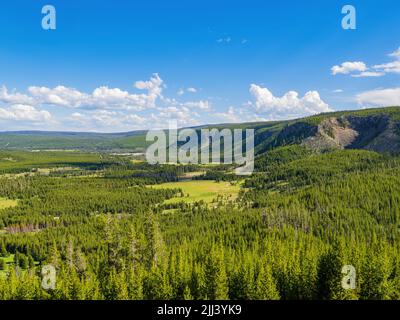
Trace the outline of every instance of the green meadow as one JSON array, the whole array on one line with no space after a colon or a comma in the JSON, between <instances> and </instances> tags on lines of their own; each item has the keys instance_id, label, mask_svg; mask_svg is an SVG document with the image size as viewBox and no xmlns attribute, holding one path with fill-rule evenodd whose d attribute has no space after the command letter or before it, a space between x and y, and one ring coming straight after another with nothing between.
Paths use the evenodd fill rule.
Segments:
<instances>
[{"instance_id":1,"label":"green meadow","mask_svg":"<svg viewBox=\"0 0 400 320\"><path fill-rule=\"evenodd\" d=\"M240 188L240 183L231 184L230 182L220 182L205 180L192 180L190 181L186 181L166 183L161 184L153 186L151 188L160 189L179 189L183 191L183 195L179 196L169 199L164 202L166 204L172 204L181 202L190 203L198 202L203 201L206 203L211 203L219 197L229 201L229 200L233 201L237 198Z\"/></svg>"},{"instance_id":2,"label":"green meadow","mask_svg":"<svg viewBox=\"0 0 400 320\"><path fill-rule=\"evenodd\" d=\"M3 209L4 209L17 206L18 202L17 200L8 199L6 198L1 198L0 196L0 210Z\"/></svg>"}]
</instances>

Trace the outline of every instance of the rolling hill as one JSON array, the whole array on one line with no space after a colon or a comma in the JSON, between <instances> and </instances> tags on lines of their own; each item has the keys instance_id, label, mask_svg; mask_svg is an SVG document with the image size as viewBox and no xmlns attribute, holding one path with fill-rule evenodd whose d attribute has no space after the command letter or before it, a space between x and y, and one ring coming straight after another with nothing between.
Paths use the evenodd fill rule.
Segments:
<instances>
[{"instance_id":1,"label":"rolling hill","mask_svg":"<svg viewBox=\"0 0 400 320\"><path fill-rule=\"evenodd\" d=\"M344 111L321 114L296 120L233 124L206 125L193 129L199 130L203 128L243 128L255 128L255 142L256 154L261 154L276 147L297 144L303 145L309 148L322 151L332 149L363 149L380 152L400 153L400 107L385 107L387 108L366 109L354 111ZM143 151L148 144L145 139L146 131L142 130L122 133L55 132L37 131L26 131L0 132L0 149L7 150L76 150L114 152L119 151L134 152Z\"/></svg>"}]
</instances>

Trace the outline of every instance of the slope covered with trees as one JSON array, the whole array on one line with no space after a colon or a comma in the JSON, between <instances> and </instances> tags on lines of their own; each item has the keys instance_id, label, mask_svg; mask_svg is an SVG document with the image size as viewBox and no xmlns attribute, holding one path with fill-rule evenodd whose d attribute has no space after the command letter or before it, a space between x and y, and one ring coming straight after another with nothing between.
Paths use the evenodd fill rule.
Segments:
<instances>
[{"instance_id":1,"label":"slope covered with trees","mask_svg":"<svg viewBox=\"0 0 400 320\"><path fill-rule=\"evenodd\" d=\"M133 161L130 156L101 153L0 151L0 199L12 200L13 206L4 206L0 211L0 299L362 299L400 299L400 158L397 154L350 148L315 149L303 143L308 127L320 122L322 116L302 120L301 125L286 131L284 139L269 143L268 132L257 146L270 151L257 155L254 175L245 179L233 175L231 166L183 166L163 165L151 166L143 162ZM188 176L188 172L205 174L193 175L193 179L222 181L242 186L237 198L218 197L213 201L166 201L187 197L181 189L152 188L154 184L172 183ZM42 289L42 268L47 265L55 266L56 273L55 289ZM344 265L355 268L355 288L347 289L342 286ZM272 123L268 129L279 135L287 124ZM387 109L391 121L396 121L397 109ZM350 116L370 117L374 110ZM334 116L339 118L347 115L343 113Z\"/></svg>"},{"instance_id":2,"label":"slope covered with trees","mask_svg":"<svg viewBox=\"0 0 400 320\"><path fill-rule=\"evenodd\" d=\"M164 200L173 197L180 190L149 189L148 184L159 183L151 175L163 169L149 167L143 170L144 164L133 164L121 158L95 162L92 169L81 169L79 175L56 171L46 175L8 176L1 178L0 196L18 200L18 206L0 210L0 269L0 298L5 299L368 299L400 299L400 293L400 186L400 159L371 152L346 150L327 153L318 153L295 146L276 150L258 162L258 172L245 181L239 198L235 201L219 201L212 205L203 203L176 203L170 212L171 205L163 205ZM48 264L55 266L57 271L55 290L41 289L41 267ZM358 273L356 290L344 290L341 285L343 265L353 265ZM164 170L177 179L182 168L168 165ZM147 172L151 177L134 176L139 172ZM166 175L162 181L175 181Z\"/></svg>"}]
</instances>

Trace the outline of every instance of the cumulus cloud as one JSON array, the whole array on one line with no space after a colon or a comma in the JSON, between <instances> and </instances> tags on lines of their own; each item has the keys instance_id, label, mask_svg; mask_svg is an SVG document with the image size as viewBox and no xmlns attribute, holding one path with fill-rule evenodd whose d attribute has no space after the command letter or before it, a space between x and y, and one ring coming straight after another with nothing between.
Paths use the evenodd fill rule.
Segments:
<instances>
[{"instance_id":1,"label":"cumulus cloud","mask_svg":"<svg viewBox=\"0 0 400 320\"><path fill-rule=\"evenodd\" d=\"M89 93L73 88L61 85L55 87L35 86L30 86L26 94L15 91L10 91L4 86L0 88L0 120L17 121L21 120L25 121L42 122L49 120L51 116L49 112L41 109L47 109L52 108L54 116L63 114L63 119L56 123L67 127L105 130L109 131L151 128L155 125L165 126L168 120L179 119L183 125L198 123L201 111L211 111L211 106L208 100L188 101L179 101L163 96L164 82L158 74L153 74L149 80L133 82L133 88L144 92L134 93L118 88L106 86L99 86ZM196 93L197 89L193 87L187 87L183 92ZM65 111L60 111L61 108L75 110L70 114L65 116ZM51 122L55 124L57 120L53 117Z\"/></svg>"},{"instance_id":2,"label":"cumulus cloud","mask_svg":"<svg viewBox=\"0 0 400 320\"><path fill-rule=\"evenodd\" d=\"M96 131L110 131L111 128L113 132L114 131L126 131L140 129L146 129L142 126L149 124L146 123L147 119L138 115L130 113L127 114L122 111L98 110L90 110L83 113L79 112L75 112L65 119L69 120L68 124L72 127L82 128L83 126L87 130L92 131L94 127Z\"/></svg>"},{"instance_id":3,"label":"cumulus cloud","mask_svg":"<svg viewBox=\"0 0 400 320\"><path fill-rule=\"evenodd\" d=\"M32 106L28 105L19 104L15 104L8 108L0 108L0 119L5 120L27 121L38 122L44 122L51 119L51 115L48 111L42 110L38 110Z\"/></svg>"},{"instance_id":4,"label":"cumulus cloud","mask_svg":"<svg viewBox=\"0 0 400 320\"><path fill-rule=\"evenodd\" d=\"M322 112L330 111L329 106L324 102L316 91L309 91L302 98L296 91L289 91L281 97L275 97L268 89L254 84L250 85L250 93L254 100L241 108L231 106L224 111L214 110L209 100L188 100L169 98L163 94L164 83L157 73L148 80L134 82L133 87L144 92L134 93L127 90L105 86L99 86L89 93L61 85L52 88L35 86L29 87L27 95L14 91L8 91L6 87L0 88L0 107L0 119L4 121L29 121L37 123L46 122L62 127L67 130L72 128L80 130L97 131L127 131L141 129L166 128L170 120L176 120L179 126L193 126L213 122L247 122L296 118ZM183 92L196 93L197 89L193 87L181 88ZM65 115L66 111L61 109L71 110L69 115ZM50 108L52 114L45 110Z\"/></svg>"},{"instance_id":5,"label":"cumulus cloud","mask_svg":"<svg viewBox=\"0 0 400 320\"><path fill-rule=\"evenodd\" d=\"M197 89L192 87L187 88L187 91L191 93L196 93L197 91Z\"/></svg>"},{"instance_id":6,"label":"cumulus cloud","mask_svg":"<svg viewBox=\"0 0 400 320\"><path fill-rule=\"evenodd\" d=\"M138 81L134 84L137 89L146 90L148 91L148 100L150 107L154 107L155 100L162 94L163 82L163 81L159 76L157 73L153 74L153 75L149 81Z\"/></svg>"},{"instance_id":7,"label":"cumulus cloud","mask_svg":"<svg viewBox=\"0 0 400 320\"><path fill-rule=\"evenodd\" d=\"M75 89L62 86L58 86L54 88L40 87L31 86L28 90L34 100L38 103L73 108L112 109L141 110L150 108L154 108L157 98L161 96L163 81L156 73L149 81L137 81L134 85L135 88L142 90L147 90L147 93L137 94L132 94L127 91L116 88L110 88L106 86L102 86L94 89L92 93L88 94Z\"/></svg>"},{"instance_id":8,"label":"cumulus cloud","mask_svg":"<svg viewBox=\"0 0 400 320\"><path fill-rule=\"evenodd\" d=\"M72 88L68 88L64 86L58 86L54 88L32 86L27 89L36 103L55 105L66 107L77 108L81 106L84 102L89 100L90 95L81 92L77 90Z\"/></svg>"},{"instance_id":9,"label":"cumulus cloud","mask_svg":"<svg viewBox=\"0 0 400 320\"><path fill-rule=\"evenodd\" d=\"M266 119L259 116L255 113L248 109L242 108L236 108L232 106L230 106L227 111L223 112L218 112L213 115L213 118L217 119L218 121L216 122L229 123L252 122L257 121L266 121Z\"/></svg>"},{"instance_id":10,"label":"cumulus cloud","mask_svg":"<svg viewBox=\"0 0 400 320\"><path fill-rule=\"evenodd\" d=\"M155 107L155 103L157 96L152 93L147 95L145 94L130 94L129 92L122 90L118 88L109 88L104 86L95 89L92 94L89 100L84 103L88 106L96 107L94 108L99 109L115 109L138 110L142 110Z\"/></svg>"},{"instance_id":11,"label":"cumulus cloud","mask_svg":"<svg viewBox=\"0 0 400 320\"><path fill-rule=\"evenodd\" d=\"M395 59L395 60L390 62L379 64L373 65L372 67L368 67L364 62L345 62L340 65L333 66L331 69L333 75L342 74L351 74L351 76L355 78L374 77L379 77L383 76L388 73L400 73L400 48L395 51L387 55Z\"/></svg>"},{"instance_id":12,"label":"cumulus cloud","mask_svg":"<svg viewBox=\"0 0 400 320\"><path fill-rule=\"evenodd\" d=\"M77 123L82 124L87 124L88 122L88 121L87 117L83 114L78 112L73 112L67 119Z\"/></svg>"},{"instance_id":13,"label":"cumulus cloud","mask_svg":"<svg viewBox=\"0 0 400 320\"><path fill-rule=\"evenodd\" d=\"M365 63L360 61L355 61L357 62L345 62L340 65L336 65L331 68L332 73L333 75L342 74L348 74L356 71L363 72L367 70L367 67Z\"/></svg>"},{"instance_id":14,"label":"cumulus cloud","mask_svg":"<svg viewBox=\"0 0 400 320\"><path fill-rule=\"evenodd\" d=\"M394 57L395 58L400 59L400 46L397 50L392 53L389 54L390 57Z\"/></svg>"},{"instance_id":15,"label":"cumulus cloud","mask_svg":"<svg viewBox=\"0 0 400 320\"><path fill-rule=\"evenodd\" d=\"M356 78L371 77L379 77L385 75L385 73L384 72L368 71L364 71L366 72L362 72L359 74L353 74L350 76Z\"/></svg>"},{"instance_id":16,"label":"cumulus cloud","mask_svg":"<svg viewBox=\"0 0 400 320\"><path fill-rule=\"evenodd\" d=\"M27 96L27 95L16 92L12 92L10 93L6 87L2 86L1 88L0 86L0 101L7 104L25 104L30 105L35 103L35 100L31 97Z\"/></svg>"},{"instance_id":17,"label":"cumulus cloud","mask_svg":"<svg viewBox=\"0 0 400 320\"><path fill-rule=\"evenodd\" d=\"M389 73L400 73L400 60L396 60L398 61L388 62L390 63L381 64L373 66L374 69L377 70L381 71L382 74Z\"/></svg>"},{"instance_id":18,"label":"cumulus cloud","mask_svg":"<svg viewBox=\"0 0 400 320\"><path fill-rule=\"evenodd\" d=\"M378 89L364 92L357 95L356 98L359 104L366 106L375 106L379 107L384 106L400 106L400 87L398 88Z\"/></svg>"},{"instance_id":19,"label":"cumulus cloud","mask_svg":"<svg viewBox=\"0 0 400 320\"><path fill-rule=\"evenodd\" d=\"M201 100L199 101L193 101L185 102L184 105L185 107L192 108L197 108L206 111L206 110L210 110L210 105L209 101L205 100Z\"/></svg>"},{"instance_id":20,"label":"cumulus cloud","mask_svg":"<svg viewBox=\"0 0 400 320\"><path fill-rule=\"evenodd\" d=\"M281 97L274 96L269 89L253 84L250 87L250 92L255 101L253 105L257 113L264 115L270 120L291 119L309 115L332 111L329 106L320 97L319 93L316 91L310 91L300 98L298 93L294 91L290 91L286 93Z\"/></svg>"},{"instance_id":21,"label":"cumulus cloud","mask_svg":"<svg viewBox=\"0 0 400 320\"><path fill-rule=\"evenodd\" d=\"M215 116L223 122L232 123L234 123L242 121L244 119L240 119L240 116L238 111L232 106L230 106L226 112L224 112L216 113Z\"/></svg>"},{"instance_id":22,"label":"cumulus cloud","mask_svg":"<svg viewBox=\"0 0 400 320\"><path fill-rule=\"evenodd\" d=\"M177 92L178 95L181 96L185 94L185 92L192 93L197 93L198 91L197 89L193 87L188 87L190 88L180 88Z\"/></svg>"}]
</instances>

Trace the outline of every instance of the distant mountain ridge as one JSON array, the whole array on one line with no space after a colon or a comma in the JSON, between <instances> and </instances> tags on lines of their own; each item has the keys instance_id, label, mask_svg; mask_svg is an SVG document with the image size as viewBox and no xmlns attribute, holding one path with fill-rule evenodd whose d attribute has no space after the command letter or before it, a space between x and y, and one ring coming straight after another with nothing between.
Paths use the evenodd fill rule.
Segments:
<instances>
[{"instance_id":1,"label":"distant mountain ridge","mask_svg":"<svg viewBox=\"0 0 400 320\"><path fill-rule=\"evenodd\" d=\"M400 153L400 107L379 108L326 113L295 120L232 124L205 125L192 128L198 130L205 128L230 128L255 129L255 145L256 153L260 154L280 146L295 144L300 144L316 150L343 149L347 148L354 149L363 149L380 152ZM30 131L18 131L0 132L0 149L35 150L52 150L56 149L65 150L110 151L143 151L149 143L145 141L146 130L116 133L73 132Z\"/></svg>"}]
</instances>

